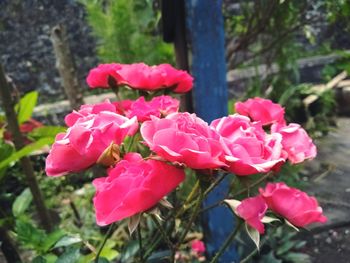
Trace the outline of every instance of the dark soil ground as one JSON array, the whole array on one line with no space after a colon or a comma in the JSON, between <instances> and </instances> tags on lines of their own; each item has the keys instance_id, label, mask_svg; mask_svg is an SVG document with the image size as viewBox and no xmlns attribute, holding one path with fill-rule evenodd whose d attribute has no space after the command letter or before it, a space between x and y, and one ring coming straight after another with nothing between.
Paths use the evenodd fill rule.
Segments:
<instances>
[{"instance_id":1,"label":"dark soil ground","mask_svg":"<svg viewBox=\"0 0 350 263\"><path fill-rule=\"evenodd\" d=\"M316 196L324 210L325 215L328 217L328 222L324 225L315 226L310 232L302 232L300 238L307 240L307 244L304 252L308 253L312 258L312 262L319 263L328 263L333 262L342 263L346 263L350 262L350 118L340 118L337 122L338 127L324 138L318 142L318 157L307 165L312 175L307 192Z\"/></svg>"}]
</instances>

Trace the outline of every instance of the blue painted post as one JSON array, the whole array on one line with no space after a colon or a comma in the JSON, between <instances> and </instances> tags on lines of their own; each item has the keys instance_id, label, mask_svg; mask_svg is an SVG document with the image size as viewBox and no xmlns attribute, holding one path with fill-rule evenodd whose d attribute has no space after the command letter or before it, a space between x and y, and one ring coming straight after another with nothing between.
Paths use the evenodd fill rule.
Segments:
<instances>
[{"instance_id":1,"label":"blue painted post","mask_svg":"<svg viewBox=\"0 0 350 263\"><path fill-rule=\"evenodd\" d=\"M224 32L222 10L222 0L186 0L186 22L192 50L192 68L191 72L194 76L195 80L194 94L194 107L196 114L208 122L228 114L227 106L228 98L227 92L225 52L224 45ZM203 226L208 255L211 258L215 253L220 248L227 237L232 232L234 225L234 218L229 210L225 207L218 207L207 212L203 215ZM208 206L222 199L227 193L229 184L226 179L208 196L203 205ZM238 256L233 245L226 250L226 252L219 261L225 263L238 261Z\"/></svg>"}]
</instances>

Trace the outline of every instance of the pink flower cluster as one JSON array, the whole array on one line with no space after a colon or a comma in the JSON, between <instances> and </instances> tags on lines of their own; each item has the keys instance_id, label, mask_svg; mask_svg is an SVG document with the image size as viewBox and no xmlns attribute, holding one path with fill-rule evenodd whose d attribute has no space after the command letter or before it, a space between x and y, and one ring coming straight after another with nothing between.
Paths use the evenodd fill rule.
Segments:
<instances>
[{"instance_id":1,"label":"pink flower cluster","mask_svg":"<svg viewBox=\"0 0 350 263\"><path fill-rule=\"evenodd\" d=\"M185 93L192 89L193 83L193 78L186 71L178 70L167 64L161 64L157 66L149 66L143 63L129 64L119 64L113 63L111 64L101 64L96 68L92 69L88 75L87 80L88 85L92 88L109 88L114 86L125 85L133 89L137 89L147 91L155 91L160 89L169 88L178 93Z\"/></svg>"},{"instance_id":2,"label":"pink flower cluster","mask_svg":"<svg viewBox=\"0 0 350 263\"><path fill-rule=\"evenodd\" d=\"M169 96L159 96L147 101L143 96L136 100L125 100L112 103L108 101L93 105L82 105L80 109L69 114L64 118L68 128L66 132L58 134L46 161L46 174L52 177L85 170L97 163L106 165L106 176L95 179L93 183L96 189L94 200L97 224L106 225L151 209L165 196L177 187L185 178L184 167L199 170L224 170L242 176L278 170L288 159L292 164L316 157L316 148L306 131L297 124L286 124L284 117L284 108L266 99L256 98L236 104L236 114L216 119L210 125L194 114L179 112L179 101ZM237 209L238 214L261 233L265 231L261 221L268 209L283 217L296 226L303 226L313 222L324 222L325 218L315 199L296 189L290 188L282 183L268 185L264 190L260 189L260 196L244 199ZM140 63L131 65L115 64L103 64L90 71L87 81L91 87L111 87L115 85L126 85L136 89L151 91L170 87L175 92L186 92L192 88L192 77L187 73L165 64L151 67ZM124 139L132 136L136 138L134 143L140 143L147 149L141 153L146 156L126 150ZM109 162L100 162L101 158L107 158Z\"/></svg>"}]
</instances>

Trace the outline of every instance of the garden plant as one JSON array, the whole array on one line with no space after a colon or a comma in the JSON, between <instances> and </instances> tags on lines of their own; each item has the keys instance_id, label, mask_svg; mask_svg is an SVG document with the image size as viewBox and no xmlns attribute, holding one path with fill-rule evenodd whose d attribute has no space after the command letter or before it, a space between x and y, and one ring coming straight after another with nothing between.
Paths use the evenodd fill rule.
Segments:
<instances>
[{"instance_id":1,"label":"garden plant","mask_svg":"<svg viewBox=\"0 0 350 263\"><path fill-rule=\"evenodd\" d=\"M168 64L149 66L143 63L129 64L101 64L90 71L86 81L91 89L111 89L116 93L118 100L83 106L65 116L65 122L68 127L66 131L58 134L46 160L46 174L51 177L57 177L94 168L94 178L91 183L95 189L93 200L96 222L100 226L108 226L104 240L93 255L94 262L109 262L99 254L119 224L127 221L130 236L129 243L133 243L133 249L126 258L129 262L142 262L165 259L171 262L217 262L230 244L239 238L242 227L254 242L258 252L260 245L260 235L269 234L265 229L285 225L297 230L317 222L325 223L326 219L316 199L308 194L281 181L279 172L286 164L296 165L316 156L316 146L305 130L299 124L286 122L284 108L270 100L257 97L233 105L236 113L214 120L209 124L194 114L179 111L180 105L179 96L191 90L194 78L185 71L179 70ZM201 235L200 217L202 213L217 206L225 206L232 211L232 219L236 222L235 227L214 256L206 257L205 237ZM231 186L224 199L209 207L201 206L208 194L225 178L229 178Z\"/></svg>"}]
</instances>

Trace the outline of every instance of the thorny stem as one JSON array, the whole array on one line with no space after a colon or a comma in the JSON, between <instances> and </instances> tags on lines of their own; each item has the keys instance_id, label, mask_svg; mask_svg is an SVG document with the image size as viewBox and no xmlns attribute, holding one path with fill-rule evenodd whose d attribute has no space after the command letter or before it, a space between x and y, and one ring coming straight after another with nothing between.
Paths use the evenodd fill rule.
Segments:
<instances>
[{"instance_id":1,"label":"thorny stem","mask_svg":"<svg viewBox=\"0 0 350 263\"><path fill-rule=\"evenodd\" d=\"M112 232L112 231L114 228L114 223L110 225L102 243L100 246L95 258L95 263L98 263L100 255L109 237Z\"/></svg>"},{"instance_id":2,"label":"thorny stem","mask_svg":"<svg viewBox=\"0 0 350 263\"><path fill-rule=\"evenodd\" d=\"M241 263L245 263L247 262L259 251L257 247L255 249L244 258L239 262ZM260 243L260 247L266 242L267 238L263 239Z\"/></svg>"},{"instance_id":3,"label":"thorny stem","mask_svg":"<svg viewBox=\"0 0 350 263\"><path fill-rule=\"evenodd\" d=\"M238 218L238 223L235 229L225 241L224 243L219 250L215 255L210 262L211 263L216 263L227 248L232 242L237 234L239 230L243 223L243 221L239 219Z\"/></svg>"},{"instance_id":4,"label":"thorny stem","mask_svg":"<svg viewBox=\"0 0 350 263\"><path fill-rule=\"evenodd\" d=\"M233 197L238 196L249 191L249 189L254 187L258 185L265 180L271 175L271 172L270 172L266 174L253 183L253 184L246 188L234 194Z\"/></svg>"},{"instance_id":5,"label":"thorny stem","mask_svg":"<svg viewBox=\"0 0 350 263\"><path fill-rule=\"evenodd\" d=\"M204 196L208 195L211 190L213 190L213 188L214 188L225 178L228 173L224 172L215 182L214 180L214 183L209 186L204 193Z\"/></svg>"},{"instance_id":6,"label":"thorny stem","mask_svg":"<svg viewBox=\"0 0 350 263\"><path fill-rule=\"evenodd\" d=\"M161 236L159 236L154 240L155 241L150 243L151 245L147 251L146 252L144 257L146 260L149 256L154 250L160 242L161 240Z\"/></svg>"},{"instance_id":7,"label":"thorny stem","mask_svg":"<svg viewBox=\"0 0 350 263\"><path fill-rule=\"evenodd\" d=\"M175 217L178 217L182 215L188 208L192 206L190 202L192 201L195 195L199 191L200 187L200 182L201 181L197 180L192 190L185 201L183 206L180 208Z\"/></svg>"},{"instance_id":8,"label":"thorny stem","mask_svg":"<svg viewBox=\"0 0 350 263\"><path fill-rule=\"evenodd\" d=\"M200 193L200 194L197 200L197 202L193 212L190 219L187 224L179 239L178 245L182 245L181 244L184 240L193 223L199 212L200 208L200 206L204 198L204 195L201 190Z\"/></svg>"},{"instance_id":9,"label":"thorny stem","mask_svg":"<svg viewBox=\"0 0 350 263\"><path fill-rule=\"evenodd\" d=\"M159 222L155 215L151 215L151 217L153 221L159 230L164 240L167 244L170 250L173 250L173 246L174 247L168 236L163 227Z\"/></svg>"},{"instance_id":10,"label":"thorny stem","mask_svg":"<svg viewBox=\"0 0 350 263\"><path fill-rule=\"evenodd\" d=\"M139 253L140 261L141 263L144 262L143 257L143 250L142 239L141 232L140 223L137 227L137 236L139 244Z\"/></svg>"},{"instance_id":11,"label":"thorny stem","mask_svg":"<svg viewBox=\"0 0 350 263\"><path fill-rule=\"evenodd\" d=\"M227 199L237 196L244 193L248 191L248 188L246 188L233 195L232 197L228 196L220 200L213 204L206 207L205 207L198 212L201 213L202 213L206 211L214 208L219 205L223 204L224 200ZM268 177L270 176L270 174L266 174L257 181L250 186L248 187L250 188L254 187L262 182Z\"/></svg>"},{"instance_id":12,"label":"thorny stem","mask_svg":"<svg viewBox=\"0 0 350 263\"><path fill-rule=\"evenodd\" d=\"M211 184L206 190L203 195L203 199L201 200L205 200L204 199L218 184L225 178L228 173L225 173L222 175L214 181L215 182ZM181 211L180 215L184 214L183 213L197 203L195 202L193 202L191 203Z\"/></svg>"}]
</instances>

